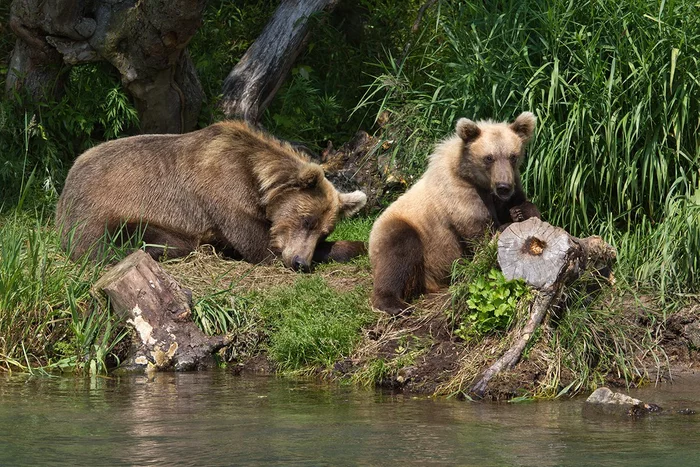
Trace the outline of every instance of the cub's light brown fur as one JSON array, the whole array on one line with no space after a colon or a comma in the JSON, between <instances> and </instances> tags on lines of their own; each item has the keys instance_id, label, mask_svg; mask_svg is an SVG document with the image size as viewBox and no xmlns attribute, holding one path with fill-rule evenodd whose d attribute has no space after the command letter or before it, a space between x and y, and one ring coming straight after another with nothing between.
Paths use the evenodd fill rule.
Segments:
<instances>
[{"instance_id":1,"label":"cub's light brown fur","mask_svg":"<svg viewBox=\"0 0 700 467\"><path fill-rule=\"evenodd\" d=\"M112 235L121 228L129 233L145 227L144 242L155 245L167 245L166 253L170 258L186 254L202 243L214 243L230 254L251 262L264 261L273 251L280 253L285 264L296 269L309 269L317 245L333 230L339 215L352 215L364 205L367 197L361 192L340 194L326 178L321 168L289 145L251 128L243 122L227 121L185 135L143 135L107 142L88 150L76 160L69 173L57 207L56 219L63 245L74 259L88 253L96 260L110 254L103 238L106 232ZM160 256L165 250L154 245L147 250L154 256Z\"/></svg>"},{"instance_id":2,"label":"cub's light brown fur","mask_svg":"<svg viewBox=\"0 0 700 467\"><path fill-rule=\"evenodd\" d=\"M534 132L535 116L525 111L512 124L483 121L477 123L461 118L456 125L456 134L439 144L430 158L428 169L415 185L388 208L376 221L370 235L369 250L374 279L373 306L393 314L403 313L408 306L407 301L424 292L433 292L448 284L452 263L468 251L472 242L481 238L487 229L496 226L502 220L499 211L507 212L510 199L518 199L518 203L525 199L520 183L518 168L524 153L524 148Z\"/></svg>"}]
</instances>

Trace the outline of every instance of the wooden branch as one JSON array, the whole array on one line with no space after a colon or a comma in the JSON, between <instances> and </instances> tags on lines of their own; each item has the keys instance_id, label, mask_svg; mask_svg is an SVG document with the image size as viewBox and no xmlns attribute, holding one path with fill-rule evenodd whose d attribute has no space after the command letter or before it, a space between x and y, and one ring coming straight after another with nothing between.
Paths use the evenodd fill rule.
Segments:
<instances>
[{"instance_id":1,"label":"wooden branch","mask_svg":"<svg viewBox=\"0 0 700 467\"><path fill-rule=\"evenodd\" d=\"M610 266L617 257L614 248L597 236L581 239L571 236L564 230L553 226L536 218L532 218L523 222L511 224L500 236L498 242L498 261L504 275L508 280L521 279L538 291L537 296L530 306L530 317L524 327L515 331L514 344L493 364L484 372L479 380L471 387L471 392L482 398L487 389L489 381L502 370L513 368L520 360L522 353L549 310L558 304L561 295L565 287L577 278L587 269L601 270Z\"/></svg>"},{"instance_id":2,"label":"wooden branch","mask_svg":"<svg viewBox=\"0 0 700 467\"><path fill-rule=\"evenodd\" d=\"M438 0L429 0L420 7L415 21L412 26L411 31L415 35L419 30L422 19L426 11L437 3Z\"/></svg>"},{"instance_id":3,"label":"wooden branch","mask_svg":"<svg viewBox=\"0 0 700 467\"><path fill-rule=\"evenodd\" d=\"M132 351L125 367L129 369L143 369L147 371L172 369L180 371L209 367L214 363L212 353L230 343L227 338L221 337L207 337L191 320L190 298L171 276L164 272L158 263L149 255L140 250L130 255L111 269L95 283L94 288L103 292L110 298L112 309L133 328Z\"/></svg>"},{"instance_id":4,"label":"wooden branch","mask_svg":"<svg viewBox=\"0 0 700 467\"><path fill-rule=\"evenodd\" d=\"M521 329L516 331L517 333L513 346L509 349L493 364L484 372L480 380L472 387L471 392L480 397L485 394L489 381L502 370L512 368L519 362L520 358L532 335L538 327L552 304L556 296L553 290L547 290L538 292L538 293L531 306L531 310L530 317L526 325Z\"/></svg>"},{"instance_id":5,"label":"wooden branch","mask_svg":"<svg viewBox=\"0 0 700 467\"><path fill-rule=\"evenodd\" d=\"M229 74L223 84L223 95L220 106L227 118L241 118L256 124L264 111L271 102L304 45L308 30L310 17L324 10L333 8L338 0L286 0L281 3L260 35Z\"/></svg>"},{"instance_id":6,"label":"wooden branch","mask_svg":"<svg viewBox=\"0 0 700 467\"><path fill-rule=\"evenodd\" d=\"M411 36L404 46L401 58L399 62L399 68L403 65L413 44L414 36L418 33L423 17L428 9L429 9L436 4L438 0L429 0L420 7L415 20L411 28Z\"/></svg>"}]
</instances>

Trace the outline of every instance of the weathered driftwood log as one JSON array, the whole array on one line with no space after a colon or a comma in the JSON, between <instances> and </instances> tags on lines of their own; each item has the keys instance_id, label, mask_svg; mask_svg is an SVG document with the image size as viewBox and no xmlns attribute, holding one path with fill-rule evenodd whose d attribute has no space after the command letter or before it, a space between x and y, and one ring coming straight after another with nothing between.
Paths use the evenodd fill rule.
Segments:
<instances>
[{"instance_id":1,"label":"weathered driftwood log","mask_svg":"<svg viewBox=\"0 0 700 467\"><path fill-rule=\"evenodd\" d=\"M300 51L304 48L308 30L310 17L324 10L334 7L338 0L286 0L281 3L260 35L229 74L223 84L223 95L220 106L226 116L241 118L253 123L257 123L287 75Z\"/></svg>"},{"instance_id":2,"label":"weathered driftwood log","mask_svg":"<svg viewBox=\"0 0 700 467\"><path fill-rule=\"evenodd\" d=\"M134 329L131 352L125 368L131 369L184 371L211 366L214 362L212 353L228 344L227 339L223 337L208 337L195 325L191 318L191 299L172 277L165 273L157 262L144 252L139 250L130 255L111 269L94 284L95 289L102 291L110 298L112 309Z\"/></svg>"},{"instance_id":3,"label":"weathered driftwood log","mask_svg":"<svg viewBox=\"0 0 700 467\"><path fill-rule=\"evenodd\" d=\"M616 251L600 237L596 236L580 239L569 235L566 231L535 218L531 218L526 221L512 224L501 233L498 242L498 261L504 275L508 280L521 279L537 290L537 294L530 306L530 314L528 322L522 328L517 329L513 345L490 367L484 372L478 382L472 386L471 392L480 397L484 395L490 380L502 370L514 367L519 361L523 351L549 309L557 305L565 286L577 278L587 269L599 271L610 266L616 258Z\"/></svg>"}]
</instances>

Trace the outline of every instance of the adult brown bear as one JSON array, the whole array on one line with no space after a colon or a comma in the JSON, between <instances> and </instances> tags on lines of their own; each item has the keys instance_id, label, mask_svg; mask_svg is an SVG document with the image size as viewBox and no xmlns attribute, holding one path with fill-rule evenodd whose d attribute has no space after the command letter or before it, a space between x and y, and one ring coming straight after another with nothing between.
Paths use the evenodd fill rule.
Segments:
<instances>
[{"instance_id":1,"label":"adult brown bear","mask_svg":"<svg viewBox=\"0 0 700 467\"><path fill-rule=\"evenodd\" d=\"M524 148L534 132L535 118L531 112L523 112L512 124L483 121L476 123L463 117L456 124L456 134L439 144L430 158L428 169L415 185L395 202L376 220L370 235L369 250L374 282L372 305L391 314L401 314L409 307L407 301L422 293L435 291L448 284L452 263L467 252L474 241L480 239L488 228L498 227L503 223L540 215L536 207L527 201L520 184L519 167L524 155Z\"/></svg>"},{"instance_id":2,"label":"adult brown bear","mask_svg":"<svg viewBox=\"0 0 700 467\"><path fill-rule=\"evenodd\" d=\"M57 206L56 221L62 244L74 259L88 253L94 260L110 256L115 237L132 235L138 231L150 254L157 258L166 253L169 258L185 255L204 243L216 244L231 256L255 263L265 260L273 253L280 254L285 265L294 269L309 270L313 260L346 260L365 251L362 242L324 242L341 215L348 216L358 211L366 202L365 194L358 191L346 194L339 193L325 177L322 168L288 145L239 121L226 121L183 135L144 135L115 140L98 145L78 157L69 173Z\"/></svg>"}]
</instances>

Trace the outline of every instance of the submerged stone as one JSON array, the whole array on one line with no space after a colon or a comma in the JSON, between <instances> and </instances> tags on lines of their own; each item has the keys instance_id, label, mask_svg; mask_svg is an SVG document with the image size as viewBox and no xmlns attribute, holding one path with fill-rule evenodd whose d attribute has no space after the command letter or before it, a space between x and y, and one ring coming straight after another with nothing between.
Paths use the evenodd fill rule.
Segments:
<instances>
[{"instance_id":1,"label":"submerged stone","mask_svg":"<svg viewBox=\"0 0 700 467\"><path fill-rule=\"evenodd\" d=\"M584 414L591 414L600 413L608 415L621 415L633 417L643 416L650 413L659 412L663 409L655 404L649 404L621 393L612 392L608 387L602 387L595 390L588 398L583 408Z\"/></svg>"}]
</instances>

